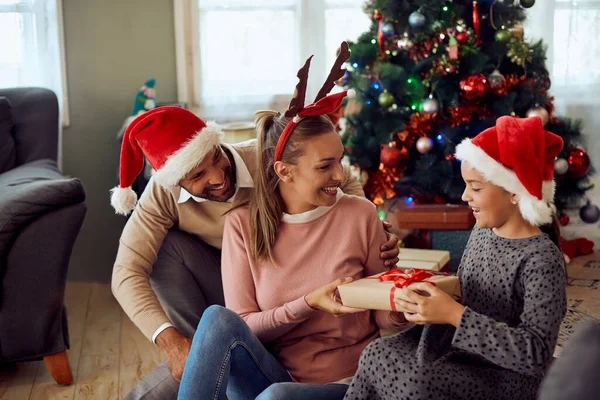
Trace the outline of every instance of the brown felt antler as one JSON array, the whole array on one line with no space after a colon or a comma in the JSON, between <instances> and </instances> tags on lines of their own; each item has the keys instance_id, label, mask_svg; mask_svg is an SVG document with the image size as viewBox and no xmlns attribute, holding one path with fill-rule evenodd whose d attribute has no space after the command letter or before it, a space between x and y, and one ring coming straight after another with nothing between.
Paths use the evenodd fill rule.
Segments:
<instances>
[{"instance_id":1,"label":"brown felt antler","mask_svg":"<svg viewBox=\"0 0 600 400\"><path fill-rule=\"evenodd\" d=\"M308 74L311 60L313 56L310 56L306 61L303 67L298 71L297 76L299 78L299 82L296 86L294 94L289 104L288 110L284 114L286 118L291 118L297 115L304 106L307 86Z\"/></svg>"},{"instance_id":2,"label":"brown felt antler","mask_svg":"<svg viewBox=\"0 0 600 400\"><path fill-rule=\"evenodd\" d=\"M325 82L315 98L315 102L326 96L333 88L335 85L335 81L343 77L346 71L346 70L341 67L349 59L350 53L348 45L344 40L341 44L339 53L329 74Z\"/></svg>"}]
</instances>

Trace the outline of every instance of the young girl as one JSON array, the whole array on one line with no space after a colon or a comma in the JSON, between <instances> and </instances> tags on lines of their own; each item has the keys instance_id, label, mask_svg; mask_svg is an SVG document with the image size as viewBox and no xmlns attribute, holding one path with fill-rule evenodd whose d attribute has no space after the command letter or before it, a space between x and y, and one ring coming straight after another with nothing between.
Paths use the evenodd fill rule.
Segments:
<instances>
[{"instance_id":1,"label":"young girl","mask_svg":"<svg viewBox=\"0 0 600 400\"><path fill-rule=\"evenodd\" d=\"M226 219L223 243L222 267L225 301L229 309L213 306L204 313L195 335L180 387L179 398L184 399L232 399L342 399L347 388L341 381L352 377L357 368L361 352L378 335L379 327L397 326L389 312L373 312L345 307L334 299L335 288L342 283L385 270L379 248L386 240L386 235L373 204L363 198L345 195L338 189L344 177L341 161L344 149L331 121L326 115L339 107L346 92L323 97L333 86L323 88L314 104L303 107L309 60L298 74L300 82L286 115L268 111L257 113L259 175L256 179L254 196L249 205L232 211Z\"/></svg>"},{"instance_id":2,"label":"young girl","mask_svg":"<svg viewBox=\"0 0 600 400\"><path fill-rule=\"evenodd\" d=\"M554 196L553 177L554 159L563 146L561 138L544 130L539 118L522 119L503 117L497 121L496 126L485 131L472 140L466 140L457 147L456 156L462 163L461 170L466 187L462 198L472 207L477 223L466 249L458 272L463 293L463 304L458 303L432 285L421 283L415 289L427 293L428 297L403 289L412 302L397 301L398 310L403 311L406 319L420 325L393 337L379 339L370 344L362 355L358 371L346 395L346 399L521 399L535 399L538 386L552 358L560 324L566 312L565 281L563 257L557 246L539 227L552 221L552 210L548 204Z\"/></svg>"}]
</instances>

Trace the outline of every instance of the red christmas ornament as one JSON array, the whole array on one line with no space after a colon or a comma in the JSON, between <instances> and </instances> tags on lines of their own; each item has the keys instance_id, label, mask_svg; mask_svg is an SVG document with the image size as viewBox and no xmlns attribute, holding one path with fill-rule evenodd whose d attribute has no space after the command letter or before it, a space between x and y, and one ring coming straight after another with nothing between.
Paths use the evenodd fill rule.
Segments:
<instances>
[{"instance_id":1,"label":"red christmas ornament","mask_svg":"<svg viewBox=\"0 0 600 400\"><path fill-rule=\"evenodd\" d=\"M569 166L567 173L568 176L574 178L580 178L586 175L589 170L590 164L590 159L588 155L585 151L580 148L575 147L570 150L569 155L567 159Z\"/></svg>"},{"instance_id":2,"label":"red christmas ornament","mask_svg":"<svg viewBox=\"0 0 600 400\"><path fill-rule=\"evenodd\" d=\"M468 32L464 31L459 33L456 36L456 38L459 44L463 45L467 43L469 39L469 35Z\"/></svg>"},{"instance_id":3,"label":"red christmas ornament","mask_svg":"<svg viewBox=\"0 0 600 400\"><path fill-rule=\"evenodd\" d=\"M477 1L473 1L473 25L476 36L477 41L481 40L480 39L480 19Z\"/></svg>"},{"instance_id":4,"label":"red christmas ornament","mask_svg":"<svg viewBox=\"0 0 600 400\"><path fill-rule=\"evenodd\" d=\"M379 21L378 27L377 38L378 43L380 52L380 55L385 55L385 40L383 32L382 33L383 18L382 14L377 10L375 10L374 15L374 19L378 21Z\"/></svg>"},{"instance_id":5,"label":"red christmas ornament","mask_svg":"<svg viewBox=\"0 0 600 400\"><path fill-rule=\"evenodd\" d=\"M401 159L403 154L401 150L395 147L387 145L381 145L380 160L385 167L390 168L397 167Z\"/></svg>"},{"instance_id":6,"label":"red christmas ornament","mask_svg":"<svg viewBox=\"0 0 600 400\"><path fill-rule=\"evenodd\" d=\"M463 79L460 83L460 87L462 91L462 95L466 100L470 101L479 100L485 95L487 87L487 78L482 74L476 74Z\"/></svg>"},{"instance_id":7,"label":"red christmas ornament","mask_svg":"<svg viewBox=\"0 0 600 400\"><path fill-rule=\"evenodd\" d=\"M566 214L564 214L560 216L559 221L561 225L562 226L566 226L568 225L570 221L570 217Z\"/></svg>"}]
</instances>

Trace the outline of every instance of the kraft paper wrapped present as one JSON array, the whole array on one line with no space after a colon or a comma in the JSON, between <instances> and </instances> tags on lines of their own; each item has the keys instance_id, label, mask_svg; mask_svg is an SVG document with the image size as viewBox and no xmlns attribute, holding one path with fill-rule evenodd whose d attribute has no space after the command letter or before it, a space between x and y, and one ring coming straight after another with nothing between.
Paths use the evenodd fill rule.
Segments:
<instances>
[{"instance_id":1,"label":"kraft paper wrapped present","mask_svg":"<svg viewBox=\"0 0 600 400\"><path fill-rule=\"evenodd\" d=\"M420 282L425 282L433 284L438 288L447 293L456 300L460 299L461 295L461 290L458 277L446 273L422 270L409 270L405 271L398 269L392 269L390 271L368 277L346 284L338 286L338 290L342 304L346 306L351 307L373 310L380 310L397 311L395 306L394 299L398 298L409 301L403 294L402 288Z\"/></svg>"},{"instance_id":2,"label":"kraft paper wrapped present","mask_svg":"<svg viewBox=\"0 0 600 400\"><path fill-rule=\"evenodd\" d=\"M400 248L399 259L397 267L404 270L409 269L420 269L436 271L441 271L445 269L450 259L450 252L442 250L414 249L408 248Z\"/></svg>"}]
</instances>

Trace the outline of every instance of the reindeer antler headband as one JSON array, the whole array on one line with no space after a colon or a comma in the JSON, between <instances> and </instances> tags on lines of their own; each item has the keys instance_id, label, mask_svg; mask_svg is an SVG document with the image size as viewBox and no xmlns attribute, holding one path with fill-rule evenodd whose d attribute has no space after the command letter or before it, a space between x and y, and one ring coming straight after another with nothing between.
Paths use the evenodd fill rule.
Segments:
<instances>
[{"instance_id":1,"label":"reindeer antler headband","mask_svg":"<svg viewBox=\"0 0 600 400\"><path fill-rule=\"evenodd\" d=\"M342 67L344 63L350 56L348 44L342 41L339 53L333 66L325 82L315 98L314 103L304 106L309 69L312 56L307 59L304 65L298 72L297 76L299 80L288 108L284 115L288 118L293 118L288 123L280 136L276 147L274 161L280 161L286 144L293 131L302 118L330 114L339 108L344 97L354 97L354 91L350 90L327 96L327 95L335 85L335 81L343 77L346 71Z\"/></svg>"}]
</instances>

